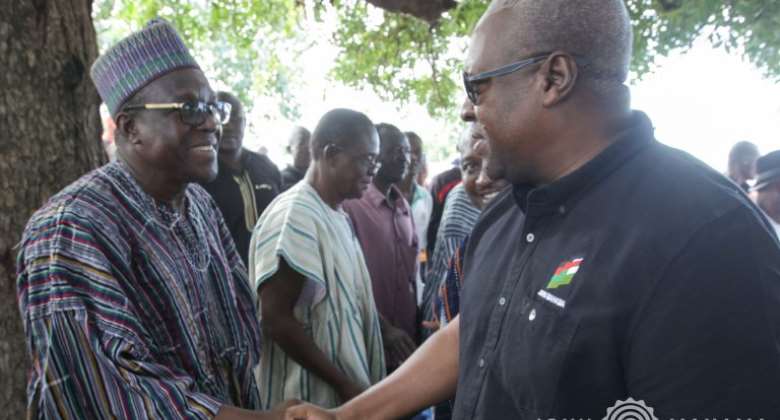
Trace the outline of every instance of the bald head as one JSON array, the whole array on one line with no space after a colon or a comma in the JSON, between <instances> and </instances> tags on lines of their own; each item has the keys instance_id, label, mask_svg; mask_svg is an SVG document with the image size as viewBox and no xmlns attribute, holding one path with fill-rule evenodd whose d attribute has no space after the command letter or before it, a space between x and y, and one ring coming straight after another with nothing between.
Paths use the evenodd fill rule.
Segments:
<instances>
[{"instance_id":1,"label":"bald head","mask_svg":"<svg viewBox=\"0 0 780 420\"><path fill-rule=\"evenodd\" d=\"M310 131L304 127L300 126L293 127L293 129L288 140L288 150L297 147L301 144L308 144L310 139L311 135Z\"/></svg>"},{"instance_id":2,"label":"bald head","mask_svg":"<svg viewBox=\"0 0 780 420\"><path fill-rule=\"evenodd\" d=\"M323 151L327 145L332 144L336 145L344 149L349 149L358 142L368 142L371 138L376 136L376 129L371 121L365 114L355 111L347 109L335 109L326 113L320 120L311 136L311 149L314 160L318 160L323 156Z\"/></svg>"},{"instance_id":3,"label":"bald head","mask_svg":"<svg viewBox=\"0 0 780 420\"><path fill-rule=\"evenodd\" d=\"M502 31L497 31L494 47L504 49L506 64L529 56L556 51L563 51L574 55L578 60L582 76L597 80L622 83L627 79L632 47L632 30L627 10L622 0L493 0L477 26L477 31L498 21L502 22Z\"/></svg>"}]
</instances>

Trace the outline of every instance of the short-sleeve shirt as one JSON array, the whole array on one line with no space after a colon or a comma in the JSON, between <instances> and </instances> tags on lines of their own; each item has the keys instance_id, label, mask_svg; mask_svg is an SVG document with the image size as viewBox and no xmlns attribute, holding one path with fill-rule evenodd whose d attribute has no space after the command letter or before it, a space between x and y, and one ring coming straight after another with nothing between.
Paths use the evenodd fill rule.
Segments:
<instances>
[{"instance_id":1,"label":"short-sleeve shirt","mask_svg":"<svg viewBox=\"0 0 780 420\"><path fill-rule=\"evenodd\" d=\"M656 142L651 122L644 114L636 112L624 122L607 149L576 171L546 186L518 185L496 198L483 213L471 235L464 262L464 275L468 283L461 296L459 372L455 419L494 419L603 418L610 408L631 398L653 408L656 418L780 418L780 248L767 221L740 188L689 155Z\"/></svg>"}]
</instances>

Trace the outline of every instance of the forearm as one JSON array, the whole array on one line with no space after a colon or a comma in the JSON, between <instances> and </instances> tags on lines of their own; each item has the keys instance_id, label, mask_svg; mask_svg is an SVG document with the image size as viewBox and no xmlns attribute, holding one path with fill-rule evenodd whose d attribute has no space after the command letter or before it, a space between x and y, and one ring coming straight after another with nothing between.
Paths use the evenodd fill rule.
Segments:
<instances>
[{"instance_id":1,"label":"forearm","mask_svg":"<svg viewBox=\"0 0 780 420\"><path fill-rule=\"evenodd\" d=\"M456 318L452 323L429 339L400 367L391 375L339 409L339 418L344 420L361 419L377 419L398 418L421 410L454 395L457 382L458 368L459 318ZM422 371L436 372L436 375L419 375Z\"/></svg>"},{"instance_id":2,"label":"forearm","mask_svg":"<svg viewBox=\"0 0 780 420\"><path fill-rule=\"evenodd\" d=\"M341 387L350 382L349 378L337 368L317 346L315 342L306 334L301 324L292 317L284 317L274 321L266 331L274 342L290 357L305 369L314 374L338 390Z\"/></svg>"}]
</instances>

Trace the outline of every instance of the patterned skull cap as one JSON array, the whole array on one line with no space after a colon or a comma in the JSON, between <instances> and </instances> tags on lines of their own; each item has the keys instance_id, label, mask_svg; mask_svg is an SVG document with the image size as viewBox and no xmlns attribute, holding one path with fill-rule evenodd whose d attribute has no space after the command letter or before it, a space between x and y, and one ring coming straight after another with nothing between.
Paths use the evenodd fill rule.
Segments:
<instances>
[{"instance_id":1,"label":"patterned skull cap","mask_svg":"<svg viewBox=\"0 0 780 420\"><path fill-rule=\"evenodd\" d=\"M175 70L186 68L200 68L173 26L163 19L154 19L143 29L124 38L97 59L91 69L91 76L100 96L107 106L112 117L115 117L122 105L137 92L151 82Z\"/></svg>"}]
</instances>

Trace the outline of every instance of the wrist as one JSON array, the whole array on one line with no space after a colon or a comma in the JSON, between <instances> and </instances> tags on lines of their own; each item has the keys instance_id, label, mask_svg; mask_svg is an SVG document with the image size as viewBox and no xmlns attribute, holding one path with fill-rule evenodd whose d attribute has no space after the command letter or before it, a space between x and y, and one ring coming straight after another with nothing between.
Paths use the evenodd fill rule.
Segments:
<instances>
[{"instance_id":1,"label":"wrist","mask_svg":"<svg viewBox=\"0 0 780 420\"><path fill-rule=\"evenodd\" d=\"M362 418L367 418L359 416L359 411L356 407L355 401L354 400L336 408L333 412L337 420L358 420Z\"/></svg>"}]
</instances>

